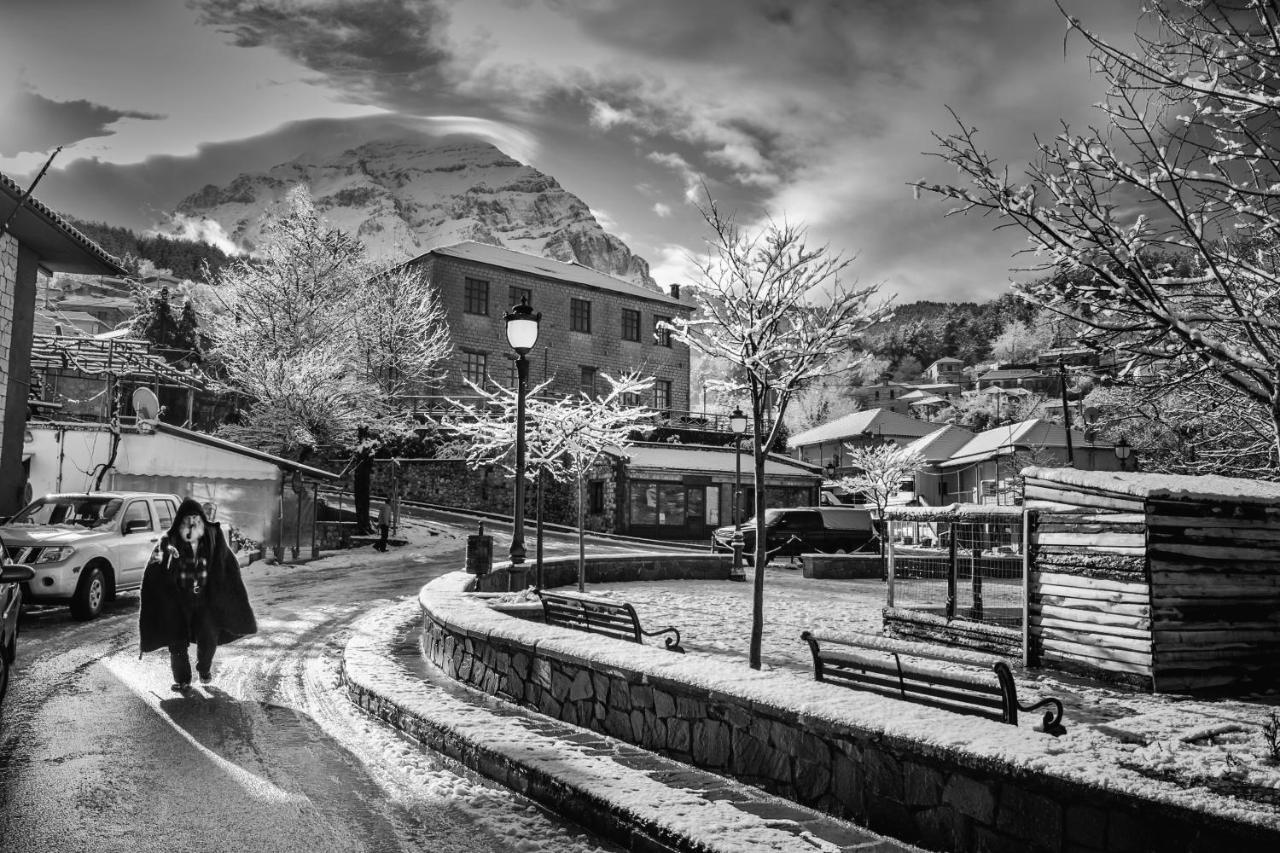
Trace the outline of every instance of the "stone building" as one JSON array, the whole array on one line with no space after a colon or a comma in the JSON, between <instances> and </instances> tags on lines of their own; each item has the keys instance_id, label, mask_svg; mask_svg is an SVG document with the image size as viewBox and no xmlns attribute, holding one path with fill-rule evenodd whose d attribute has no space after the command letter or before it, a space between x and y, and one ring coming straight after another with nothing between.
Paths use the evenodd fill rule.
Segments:
<instances>
[{"instance_id":1,"label":"stone building","mask_svg":"<svg viewBox=\"0 0 1280 853\"><path fill-rule=\"evenodd\" d=\"M117 260L72 227L63 218L32 197L24 200L22 188L0 173L0 222L5 226L0 236L0 412L3 418L3 437L0 441L0 515L10 515L19 510L27 475L24 469L24 443L28 404L33 328L38 277L57 271L111 275L124 273Z\"/></svg>"},{"instance_id":2,"label":"stone building","mask_svg":"<svg viewBox=\"0 0 1280 853\"><path fill-rule=\"evenodd\" d=\"M469 395L464 378L482 386L491 381L509 386L515 383L515 364L506 339L503 315L525 297L542 318L537 348L529 354L531 385L550 379L549 394L598 393L607 387L600 374L617 376L634 370L656 379L652 399L644 402L661 412L683 412L689 409L689 349L656 328L659 321L692 312L693 303L583 267L472 241L435 249L409 262L429 275L440 295L454 349L440 393L454 397Z\"/></svg>"}]
</instances>

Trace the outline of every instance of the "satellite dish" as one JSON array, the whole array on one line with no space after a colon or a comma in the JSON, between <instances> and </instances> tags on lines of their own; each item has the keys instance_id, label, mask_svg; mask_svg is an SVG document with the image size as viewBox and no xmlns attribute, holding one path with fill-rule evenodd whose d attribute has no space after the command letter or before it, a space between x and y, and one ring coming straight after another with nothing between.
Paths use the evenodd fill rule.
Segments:
<instances>
[{"instance_id":1,"label":"satellite dish","mask_svg":"<svg viewBox=\"0 0 1280 853\"><path fill-rule=\"evenodd\" d=\"M144 387L135 388L131 398L134 412L139 421L154 421L158 419L160 406L156 394L148 388Z\"/></svg>"}]
</instances>

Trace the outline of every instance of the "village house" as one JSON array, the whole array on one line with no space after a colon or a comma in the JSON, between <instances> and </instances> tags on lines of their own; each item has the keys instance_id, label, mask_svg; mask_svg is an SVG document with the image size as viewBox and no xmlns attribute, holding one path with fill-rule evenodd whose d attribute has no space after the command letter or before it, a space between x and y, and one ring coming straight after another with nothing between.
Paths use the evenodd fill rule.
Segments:
<instances>
[{"instance_id":1,"label":"village house","mask_svg":"<svg viewBox=\"0 0 1280 853\"><path fill-rule=\"evenodd\" d=\"M495 381L512 388L516 382L514 357L506 342L503 314L523 299L542 316L538 345L529 355L531 386L549 380L548 394L556 396L585 392L596 395L607 388L601 373L616 377L632 371L655 378L651 399L642 401L662 413L689 411L689 348L658 327L659 322L688 314L694 307L689 301L607 275L575 263L566 263L477 242L465 242L432 250L407 263L427 273L439 293L454 350L442 387L436 393L455 397L471 395L464 379L483 387Z\"/></svg>"},{"instance_id":2,"label":"village house","mask_svg":"<svg viewBox=\"0 0 1280 853\"><path fill-rule=\"evenodd\" d=\"M5 224L4 233L0 233L0 411L3 417L3 436L0 440L0 516L11 515L21 508L30 457L24 448L31 378L31 355L38 279L55 271L113 275L125 273L117 260L71 226L65 219L32 197L24 199L24 190L0 173L0 222Z\"/></svg>"},{"instance_id":3,"label":"village house","mask_svg":"<svg viewBox=\"0 0 1280 853\"><path fill-rule=\"evenodd\" d=\"M939 384L943 383L961 385L965 382L965 365L962 360L950 357L943 357L936 360L925 369L924 373L932 383Z\"/></svg>"},{"instance_id":4,"label":"village house","mask_svg":"<svg viewBox=\"0 0 1280 853\"><path fill-rule=\"evenodd\" d=\"M905 445L938 429L939 425L907 416L891 410L881 408L854 412L792 436L788 443L792 456L801 461L824 467L834 461L836 478L852 473L847 461L847 445L858 447L874 446L887 441Z\"/></svg>"}]
</instances>

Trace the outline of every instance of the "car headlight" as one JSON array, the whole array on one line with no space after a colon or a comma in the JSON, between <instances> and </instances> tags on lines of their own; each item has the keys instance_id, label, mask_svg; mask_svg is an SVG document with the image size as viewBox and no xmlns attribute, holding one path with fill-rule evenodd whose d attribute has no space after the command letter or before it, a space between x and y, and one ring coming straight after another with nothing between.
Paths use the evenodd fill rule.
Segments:
<instances>
[{"instance_id":1,"label":"car headlight","mask_svg":"<svg viewBox=\"0 0 1280 853\"><path fill-rule=\"evenodd\" d=\"M60 546L58 547L46 547L41 550L35 561L36 564L53 563L64 561L72 556L76 552L73 546Z\"/></svg>"}]
</instances>

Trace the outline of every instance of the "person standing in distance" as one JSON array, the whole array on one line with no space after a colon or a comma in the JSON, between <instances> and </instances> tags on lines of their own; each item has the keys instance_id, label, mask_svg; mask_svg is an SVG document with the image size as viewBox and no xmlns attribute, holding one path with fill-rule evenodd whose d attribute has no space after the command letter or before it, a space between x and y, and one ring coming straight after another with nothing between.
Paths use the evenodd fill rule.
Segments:
<instances>
[{"instance_id":1,"label":"person standing in distance","mask_svg":"<svg viewBox=\"0 0 1280 853\"><path fill-rule=\"evenodd\" d=\"M378 517L378 524L380 536L379 542L375 546L376 550L383 552L387 550L388 537L393 513L390 499L386 499L379 508Z\"/></svg>"},{"instance_id":2,"label":"person standing in distance","mask_svg":"<svg viewBox=\"0 0 1280 853\"><path fill-rule=\"evenodd\" d=\"M174 691L186 694L191 685L190 643L194 641L197 647L196 670L203 684L212 681L212 663L218 646L257 632L257 624L238 566L219 525L209 520L200 504L190 498L183 500L169 530L161 540L145 570L142 586L139 620L140 654L163 648L169 649Z\"/></svg>"}]
</instances>

